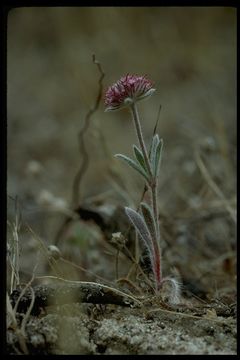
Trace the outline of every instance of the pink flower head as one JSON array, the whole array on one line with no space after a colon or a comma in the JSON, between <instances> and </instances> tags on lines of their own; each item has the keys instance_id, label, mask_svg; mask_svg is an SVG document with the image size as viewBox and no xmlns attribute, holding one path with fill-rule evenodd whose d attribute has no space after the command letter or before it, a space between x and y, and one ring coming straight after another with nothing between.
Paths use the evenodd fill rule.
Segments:
<instances>
[{"instance_id":1,"label":"pink flower head","mask_svg":"<svg viewBox=\"0 0 240 360\"><path fill-rule=\"evenodd\" d=\"M121 109L121 108L140 100L149 96L156 90L153 87L153 83L144 76L132 75L128 74L121 78L106 91L105 99L106 111L111 111Z\"/></svg>"}]
</instances>

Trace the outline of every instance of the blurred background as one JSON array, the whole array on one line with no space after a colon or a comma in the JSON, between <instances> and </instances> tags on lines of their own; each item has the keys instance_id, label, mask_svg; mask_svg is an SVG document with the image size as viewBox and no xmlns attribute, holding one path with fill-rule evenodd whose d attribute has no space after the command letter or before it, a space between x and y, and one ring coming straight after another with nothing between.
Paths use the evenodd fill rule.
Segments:
<instances>
[{"instance_id":1,"label":"blurred background","mask_svg":"<svg viewBox=\"0 0 240 360\"><path fill-rule=\"evenodd\" d=\"M232 280L234 271L236 186L236 9L229 7L128 7L43 7L39 8L18 8L10 11L8 19L7 68L8 104L8 221L14 221L16 214L14 199L18 198L22 217L47 244L51 244L62 220L62 212L71 207L72 182L81 162L77 135L83 126L87 112L94 105L98 91L99 71L91 59L94 52L105 73L103 82L104 90L126 73L145 74L153 81L157 90L150 100L138 103L146 143L150 143L160 104L161 112L157 131L164 142L164 148L159 181L159 205L163 228L168 236L174 265L185 265L202 255L197 274L211 261L214 277L210 286L220 287L225 282L216 278L216 272L228 267ZM132 144L137 142L130 114L127 109L115 113L104 113L104 101L91 119L89 128L85 135L86 146L89 157L89 164L81 184L81 203L91 198L102 197L107 204L131 205L137 207L144 184L133 171L112 156L117 153L132 154ZM35 246L29 239L29 235L23 234L22 239L22 254L33 254ZM35 256L22 264L25 271L31 272ZM77 251L79 264L87 254L82 249ZM50 202L55 202L56 211L49 211ZM167 224L173 229L175 233L167 233ZM221 258L218 270L215 263L217 258ZM96 246L93 240L92 252ZM225 254L231 254L226 258L221 256Z\"/></svg>"}]
</instances>

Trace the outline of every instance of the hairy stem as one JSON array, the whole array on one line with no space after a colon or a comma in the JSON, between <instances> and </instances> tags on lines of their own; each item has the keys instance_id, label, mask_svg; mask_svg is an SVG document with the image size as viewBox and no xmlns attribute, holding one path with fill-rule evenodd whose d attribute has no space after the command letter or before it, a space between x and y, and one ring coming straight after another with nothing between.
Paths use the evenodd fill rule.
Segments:
<instances>
[{"instance_id":1,"label":"hairy stem","mask_svg":"<svg viewBox=\"0 0 240 360\"><path fill-rule=\"evenodd\" d=\"M161 250L159 242L160 240L160 236L159 221L158 216L157 197L157 179L152 186L151 188L152 196L152 203L153 211L156 227L156 238L157 236L155 247L156 245L155 251L156 259L155 257L156 266L156 270L155 268L156 274L155 273L156 278L156 286L159 291L159 287L162 280L162 275L161 256Z\"/></svg>"},{"instance_id":2,"label":"hairy stem","mask_svg":"<svg viewBox=\"0 0 240 360\"><path fill-rule=\"evenodd\" d=\"M132 113L133 117L134 124L136 129L137 135L138 140L142 151L147 169L150 175L152 176L152 172L149 159L148 156L145 144L143 137L140 121L138 111L135 103L134 102L131 106Z\"/></svg>"},{"instance_id":3,"label":"hairy stem","mask_svg":"<svg viewBox=\"0 0 240 360\"><path fill-rule=\"evenodd\" d=\"M155 180L151 187L152 197L152 204L154 217L156 225L157 236L158 240L160 235L159 224L158 214L157 199L157 179L155 179Z\"/></svg>"},{"instance_id":4,"label":"hairy stem","mask_svg":"<svg viewBox=\"0 0 240 360\"><path fill-rule=\"evenodd\" d=\"M141 126L140 120L137 108L135 102L131 106L132 114L137 136L144 158L147 169L150 176L149 186L151 190L152 200L152 206L156 228L156 239L152 239L155 241L154 268L154 272L156 279L156 285L158 291L159 287L162 280L161 261L161 251L159 243L160 234L158 214L157 199L157 176L154 176L151 167L149 158L143 136Z\"/></svg>"}]
</instances>

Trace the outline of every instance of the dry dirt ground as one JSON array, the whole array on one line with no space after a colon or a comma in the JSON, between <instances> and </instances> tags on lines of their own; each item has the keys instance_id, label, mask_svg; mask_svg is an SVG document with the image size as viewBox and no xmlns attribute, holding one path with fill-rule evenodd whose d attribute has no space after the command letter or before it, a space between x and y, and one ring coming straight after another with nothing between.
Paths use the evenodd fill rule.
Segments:
<instances>
[{"instance_id":1,"label":"dry dirt ground","mask_svg":"<svg viewBox=\"0 0 240 360\"><path fill-rule=\"evenodd\" d=\"M70 281L85 281L108 285L138 299L141 303L124 306L120 304L101 304L106 294L93 305L90 298L70 298L61 303L49 306L42 297L36 314L27 313L30 303L23 305L24 315L16 313L8 302L7 331L7 353L16 354L236 354L236 148L236 9L225 7L176 7L136 8L132 7L36 8L15 8L8 16L7 91L8 108L7 149L8 172L7 177L8 208L7 259L7 290L9 297L18 284L31 284L29 290L41 285L50 286L54 276ZM164 143L159 180L158 201L161 236L163 275L177 277L181 285L181 296L178 304L170 304L167 296L159 295L156 299L151 291L151 272L142 247L123 215L123 206L129 206L137 210L144 186L142 181L113 155L120 152L132 157L132 144L138 143L128 109L113 113L105 113L102 99L97 110L89 120L89 126L83 137L86 151L79 150L78 134L86 124L86 115L95 102L98 91L100 73L92 60L93 51L105 71L104 90L121 76L128 73L145 74L155 82L156 92L148 101L139 103L139 108L145 140L149 147L160 103L162 107L157 130ZM79 197L73 197L73 180L85 160L85 169L81 180ZM112 233L123 233L127 241L121 250L112 241ZM51 250L52 245L58 246L59 252Z\"/></svg>"},{"instance_id":2,"label":"dry dirt ground","mask_svg":"<svg viewBox=\"0 0 240 360\"><path fill-rule=\"evenodd\" d=\"M25 343L27 350L30 354L110 354L170 354L174 355L189 354L232 355L236 354L237 339L236 326L236 313L234 308L230 306L220 306L216 303L208 306L180 307L173 309L164 309L163 307L125 308L115 305L91 305L81 304L59 306L38 317L30 317L25 328ZM24 347L19 346L17 335L13 330L8 330L8 353L23 353Z\"/></svg>"}]
</instances>

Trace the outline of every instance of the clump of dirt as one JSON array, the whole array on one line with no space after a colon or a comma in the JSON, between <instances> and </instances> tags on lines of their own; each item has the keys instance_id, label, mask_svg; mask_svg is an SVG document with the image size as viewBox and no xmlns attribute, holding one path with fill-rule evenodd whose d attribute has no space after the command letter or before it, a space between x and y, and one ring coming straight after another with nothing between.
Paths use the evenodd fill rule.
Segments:
<instances>
[{"instance_id":1,"label":"clump of dirt","mask_svg":"<svg viewBox=\"0 0 240 360\"><path fill-rule=\"evenodd\" d=\"M229 312L218 316L219 306L214 305L193 307L186 305L179 306L171 310L160 307L125 308L116 305L68 304L47 308L45 313L37 317L31 315L25 329L25 339L27 348L30 354L87 354L95 355L104 354L108 355L119 354L134 354L138 355L151 354L212 354L221 355L226 354L230 355L236 354L236 315L232 309L228 307ZM21 352L16 333L9 327L7 335L9 355Z\"/></svg>"}]
</instances>

